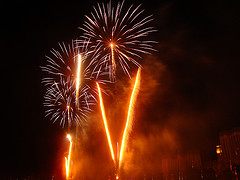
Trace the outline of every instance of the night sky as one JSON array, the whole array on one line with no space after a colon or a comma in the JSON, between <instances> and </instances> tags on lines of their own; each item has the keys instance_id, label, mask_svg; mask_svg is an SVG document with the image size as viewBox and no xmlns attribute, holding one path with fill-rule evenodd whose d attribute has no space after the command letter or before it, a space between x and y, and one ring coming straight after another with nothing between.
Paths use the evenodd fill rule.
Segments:
<instances>
[{"instance_id":1,"label":"night sky","mask_svg":"<svg viewBox=\"0 0 240 180\"><path fill-rule=\"evenodd\" d=\"M189 3L180 1L162 0L135 1L131 0L125 0L125 8L132 4L137 5L141 3L146 15L153 14L155 19L150 23L159 31L152 34L151 38L159 42L155 47L158 51L151 56L144 56L141 62L143 66L141 88L135 113L136 119L132 135L132 145L137 153L140 141L142 146L149 147L149 153L159 153L163 157L171 157L175 153L184 153L200 151L206 158L214 159L215 146L219 143L218 137L220 131L229 130L240 126L240 98L239 71L240 67L239 50L239 34L240 30L238 13L239 9L239 4L227 1L193 1ZM44 174L55 174L64 145L65 131L58 124L54 124L44 117L43 99L45 88L41 81L43 75L39 66L45 65L46 56L51 49L57 47L58 42L68 42L79 37L83 32L77 28L81 26L85 19L84 14L89 15L96 3L109 1L59 1L55 3L47 1L32 2L10 1L1 6L1 81L2 85L1 132L1 159L0 176L14 176ZM142 155L146 154L144 161L148 161L148 153L141 151ZM92 132L90 137L95 137ZM99 139L96 143L102 143ZM93 149L91 153L97 153Z\"/></svg>"}]
</instances>

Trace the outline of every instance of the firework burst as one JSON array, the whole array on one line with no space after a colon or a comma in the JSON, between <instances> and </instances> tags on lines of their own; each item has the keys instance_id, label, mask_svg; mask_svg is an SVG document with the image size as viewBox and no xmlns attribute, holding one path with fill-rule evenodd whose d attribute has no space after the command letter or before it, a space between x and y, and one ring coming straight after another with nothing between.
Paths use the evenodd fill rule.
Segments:
<instances>
[{"instance_id":1,"label":"firework burst","mask_svg":"<svg viewBox=\"0 0 240 180\"><path fill-rule=\"evenodd\" d=\"M111 66L110 70L110 74L114 76L114 79L116 79L116 70L118 63L125 73L130 77L129 69L130 67L128 62L131 62L139 67L140 67L140 63L135 59L141 58L141 54L150 54L151 51L154 51L153 44L155 41L146 40L146 36L155 31L154 27L148 26L149 22L153 20L152 15L145 17L143 15L144 10L140 10L140 5L134 8L132 4L125 12L123 9L124 1L121 3L119 2L116 7L112 7L111 0L107 5L101 4L103 5L97 4L97 7L93 7L94 10L91 14L91 16L86 16L87 20L84 22L83 27L79 27L84 31L82 36L80 37L84 40L78 40L81 44L85 42L84 38L85 39L90 39L89 43L91 47L99 49L101 53L102 58L98 59L99 63L96 65L102 65Z\"/></svg>"},{"instance_id":2,"label":"firework burst","mask_svg":"<svg viewBox=\"0 0 240 180\"><path fill-rule=\"evenodd\" d=\"M46 56L47 61L47 65L41 67L42 71L46 72L47 73L47 77L43 78L42 82L47 86L51 85L54 83L59 82L61 76L64 77L70 77L70 79L76 81L76 79L80 77L82 82L81 84L87 85L88 84L94 79L98 79L99 75L103 75L100 68L91 68L96 62L100 55L100 52L96 49L90 50L88 41L84 41L81 45L72 41L72 43L67 45L64 43L58 43L59 45L59 50L53 49L49 52L51 52L51 56ZM80 76L77 71L79 64L81 64L82 70ZM81 60L79 63L78 58L80 56L81 56ZM99 82L104 82L104 80L103 80Z\"/></svg>"},{"instance_id":3,"label":"firework burst","mask_svg":"<svg viewBox=\"0 0 240 180\"><path fill-rule=\"evenodd\" d=\"M51 116L51 120L55 123L58 119L62 127L66 126L70 127L73 121L77 125L81 125L81 121L86 121L86 115L91 109L91 105L93 105L96 100L95 95L97 95L96 88L91 88L93 83L95 86L94 80L98 78L102 73L101 68L92 68L92 63L96 62L95 59L99 57L99 52L96 50L90 51L88 47L88 41L80 45L72 43L73 44L66 45L63 43L59 43L59 50L51 49L51 56L46 56L47 60L47 65L40 68L48 75L41 81L48 87L46 93L44 97L45 100L44 105L47 109L46 112L46 116ZM99 83L104 83L104 80L99 80L98 79Z\"/></svg>"},{"instance_id":4,"label":"firework burst","mask_svg":"<svg viewBox=\"0 0 240 180\"><path fill-rule=\"evenodd\" d=\"M86 93L90 90L86 89L82 89L82 92L78 99L79 99L79 101L77 105L76 102L76 91L75 86L73 81L68 78L60 77L60 79L59 83L55 83L50 87L48 88L46 93L44 97L45 100L44 105L47 109L45 112L46 112L46 116L50 116L51 118L50 119L54 122L59 121L59 122L62 127L71 127L73 121L76 125L81 126L82 122L86 121L86 114L91 111L91 105L95 104L95 99L92 94Z\"/></svg>"}]
</instances>

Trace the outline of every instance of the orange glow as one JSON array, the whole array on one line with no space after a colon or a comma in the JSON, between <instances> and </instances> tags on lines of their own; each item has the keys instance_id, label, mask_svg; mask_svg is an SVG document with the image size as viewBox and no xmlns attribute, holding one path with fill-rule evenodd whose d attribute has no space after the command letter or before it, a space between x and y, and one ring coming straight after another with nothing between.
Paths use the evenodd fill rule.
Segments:
<instances>
[{"instance_id":1,"label":"orange glow","mask_svg":"<svg viewBox=\"0 0 240 180\"><path fill-rule=\"evenodd\" d=\"M72 145L72 141L70 133L69 135L68 133L67 137L70 143L68 157L65 157L65 161L66 175L66 179L68 179L70 174L70 165L71 157Z\"/></svg>"},{"instance_id":2,"label":"orange glow","mask_svg":"<svg viewBox=\"0 0 240 180\"><path fill-rule=\"evenodd\" d=\"M129 132L131 129L132 121L133 109L134 103L136 99L136 95L137 97L140 81L140 73L141 69L139 67L137 74L134 86L132 92L129 105L127 118L125 127L124 131L121 145L119 161L119 165L121 165L124 152L125 146L126 146L126 142L128 138Z\"/></svg>"},{"instance_id":3,"label":"orange glow","mask_svg":"<svg viewBox=\"0 0 240 180\"><path fill-rule=\"evenodd\" d=\"M108 128L107 121L105 113L105 111L103 103L101 91L100 87L98 83L96 83L97 85L99 95L100 105L101 110L102 114L102 116L104 123L106 133L108 141L109 146L111 153L113 161L115 161L115 159L112 145L110 135Z\"/></svg>"},{"instance_id":4,"label":"orange glow","mask_svg":"<svg viewBox=\"0 0 240 180\"><path fill-rule=\"evenodd\" d=\"M222 149L221 145L217 145L216 148L216 153L219 155L221 155L222 151Z\"/></svg>"},{"instance_id":5,"label":"orange glow","mask_svg":"<svg viewBox=\"0 0 240 180\"><path fill-rule=\"evenodd\" d=\"M76 102L77 102L79 95L80 82L80 78L81 64L81 56L82 55L78 54L78 63L77 70L76 85Z\"/></svg>"},{"instance_id":6,"label":"orange glow","mask_svg":"<svg viewBox=\"0 0 240 180\"><path fill-rule=\"evenodd\" d=\"M114 44L112 43L110 43L111 50L112 60L112 66L113 70L114 78L116 78L116 66L115 62L114 53L113 48L114 50Z\"/></svg>"}]
</instances>

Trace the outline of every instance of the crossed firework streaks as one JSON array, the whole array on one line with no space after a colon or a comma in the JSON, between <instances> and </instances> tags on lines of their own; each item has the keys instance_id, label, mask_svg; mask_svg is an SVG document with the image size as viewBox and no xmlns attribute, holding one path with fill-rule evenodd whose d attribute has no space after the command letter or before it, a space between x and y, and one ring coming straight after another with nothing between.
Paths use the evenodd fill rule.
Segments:
<instances>
[{"instance_id":1,"label":"crossed firework streaks","mask_svg":"<svg viewBox=\"0 0 240 180\"><path fill-rule=\"evenodd\" d=\"M111 138L110 133L108 128L107 119L105 113L101 90L99 84L97 83L98 92L99 94L100 106L104 123L106 133L108 141L109 146L111 153L112 158L116 166L117 170L121 165L125 147L128 137L129 133L131 129L132 120L133 110L133 106L137 96L140 82L140 73L141 69L139 68L137 73L133 89L132 91L128 109L128 113L123 135L122 140L121 146L119 159L115 159L115 158L111 141Z\"/></svg>"}]
</instances>

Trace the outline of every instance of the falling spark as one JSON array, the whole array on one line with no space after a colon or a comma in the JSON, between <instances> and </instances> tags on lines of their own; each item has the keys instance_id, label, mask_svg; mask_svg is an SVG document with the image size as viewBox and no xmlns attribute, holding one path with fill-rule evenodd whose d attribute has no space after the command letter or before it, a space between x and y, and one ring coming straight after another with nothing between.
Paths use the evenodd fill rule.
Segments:
<instances>
[{"instance_id":1,"label":"falling spark","mask_svg":"<svg viewBox=\"0 0 240 180\"><path fill-rule=\"evenodd\" d=\"M77 71L76 86L76 104L78 104L79 91L80 85L80 78L81 64L81 56L82 55L78 54L78 62Z\"/></svg>"},{"instance_id":2,"label":"falling spark","mask_svg":"<svg viewBox=\"0 0 240 180\"><path fill-rule=\"evenodd\" d=\"M72 146L72 142L71 135L69 134L67 134L67 137L70 143L68 157L65 157L65 161L66 175L66 179L68 179L70 174L70 166L71 156Z\"/></svg>"},{"instance_id":3,"label":"falling spark","mask_svg":"<svg viewBox=\"0 0 240 180\"><path fill-rule=\"evenodd\" d=\"M121 165L124 152L124 151L127 141L131 128L132 122L133 111L134 107L133 107L137 96L140 82L140 73L141 69L139 67L137 74L133 90L132 91L132 92L129 105L127 118L125 127L122 140L120 152L119 162L119 166Z\"/></svg>"},{"instance_id":4,"label":"falling spark","mask_svg":"<svg viewBox=\"0 0 240 180\"><path fill-rule=\"evenodd\" d=\"M115 163L115 159L112 145L111 140L110 134L108 128L107 121L105 113L105 111L103 103L101 91L100 87L98 83L96 83L97 85L99 95L100 105L101 110L102 114L102 116L104 123L106 133L108 141L109 146L111 153L112 158Z\"/></svg>"}]
</instances>

